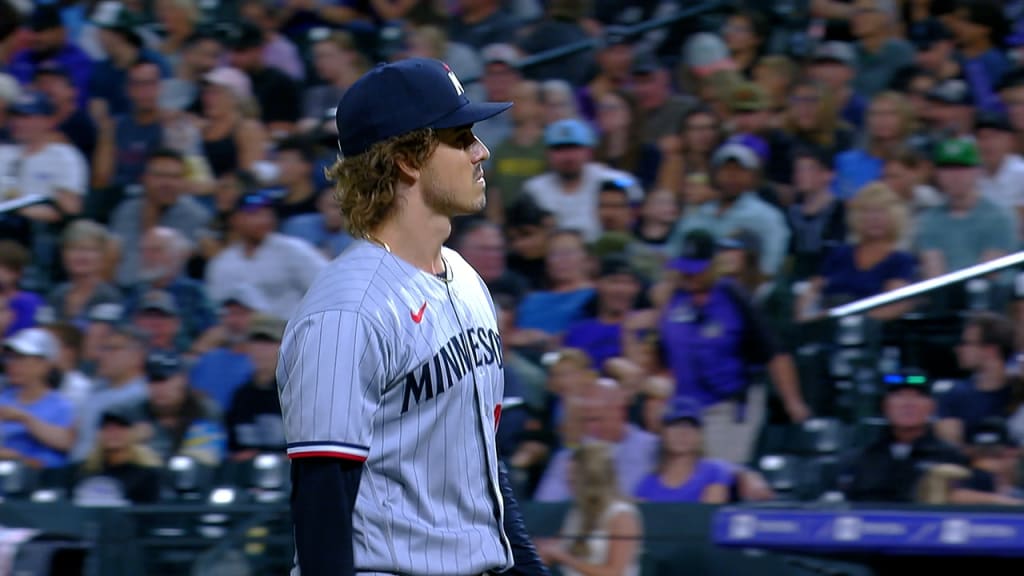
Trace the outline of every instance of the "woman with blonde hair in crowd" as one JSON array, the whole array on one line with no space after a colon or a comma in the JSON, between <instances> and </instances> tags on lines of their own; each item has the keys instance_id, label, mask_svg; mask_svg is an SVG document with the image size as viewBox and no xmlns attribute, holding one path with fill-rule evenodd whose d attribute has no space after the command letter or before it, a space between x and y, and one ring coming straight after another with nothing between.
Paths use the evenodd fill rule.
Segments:
<instances>
[{"instance_id":1,"label":"woman with blonde hair in crowd","mask_svg":"<svg viewBox=\"0 0 1024 576\"><path fill-rule=\"evenodd\" d=\"M835 247L825 258L818 274L810 280L798 299L797 320L803 321L817 318L823 308L869 297L905 286L915 280L917 263L913 255L898 248L906 233L907 219L905 203L885 183L875 182L861 189L849 203L847 216L849 228L853 237L853 243ZM889 319L901 316L913 307L912 301L903 301L873 310L868 315L880 319Z\"/></svg>"},{"instance_id":2,"label":"woman with blonde hair in crowd","mask_svg":"<svg viewBox=\"0 0 1024 576\"><path fill-rule=\"evenodd\" d=\"M559 539L555 541L543 541L538 544L538 551L543 561L550 566L557 566L564 576L589 576L595 574L611 576L638 576L640 572L640 560L643 532L642 519L636 506L619 493L617 475L608 444L595 442L582 445L573 453L569 475L574 497L573 504L563 524Z\"/></svg>"},{"instance_id":3,"label":"woman with blonde hair in crowd","mask_svg":"<svg viewBox=\"0 0 1024 576\"><path fill-rule=\"evenodd\" d=\"M915 131L915 117L908 99L902 93L887 91L879 94L871 101L866 116L866 125L865 140L861 147L849 150L836 156L835 161L836 176L833 186L833 191L839 199L846 200L853 196L858 190L882 177L885 161L892 157L904 147L907 140Z\"/></svg>"},{"instance_id":4,"label":"woman with blonde hair in crowd","mask_svg":"<svg viewBox=\"0 0 1024 576\"><path fill-rule=\"evenodd\" d=\"M265 159L267 148L267 135L255 112L256 106L249 77L239 69L225 66L216 68L205 76L201 96L203 115L201 119L202 151L215 180L236 172L252 172L259 162Z\"/></svg>"},{"instance_id":5,"label":"woman with blonde hair in crowd","mask_svg":"<svg viewBox=\"0 0 1024 576\"><path fill-rule=\"evenodd\" d=\"M778 121L782 119L787 106L787 100L797 76L798 69L795 63L790 58L780 55L771 55L760 59L754 68L753 77L754 82L760 86L768 98L768 109Z\"/></svg>"},{"instance_id":6,"label":"woman with blonde hair in crowd","mask_svg":"<svg viewBox=\"0 0 1024 576\"><path fill-rule=\"evenodd\" d=\"M176 68L187 39L193 34L201 20L201 13L194 0L156 0L155 5L156 17L164 32L163 37L158 48L159 52L165 58L172 69Z\"/></svg>"},{"instance_id":7,"label":"woman with blonde hair in crowd","mask_svg":"<svg viewBox=\"0 0 1024 576\"><path fill-rule=\"evenodd\" d=\"M597 100L597 120L600 137L595 153L595 160L603 163L613 168L634 174L638 178L645 189L649 189L655 182L658 172L660 154L656 147L643 143L645 125L642 111L635 96L629 91L617 88L600 95Z\"/></svg>"},{"instance_id":8,"label":"woman with blonde hair in crowd","mask_svg":"<svg viewBox=\"0 0 1024 576\"><path fill-rule=\"evenodd\" d=\"M788 106L784 114L782 129L793 137L796 147L814 147L822 150L833 156L850 148L854 143L855 135L852 128L845 123L839 114L832 97L823 85L811 79L804 79L795 84L788 98Z\"/></svg>"},{"instance_id":9,"label":"woman with blonde hair in crowd","mask_svg":"<svg viewBox=\"0 0 1024 576\"><path fill-rule=\"evenodd\" d=\"M64 268L68 278L66 282L56 287L48 296L48 303L57 321L66 321L81 327L87 322L88 311L97 304L118 302L123 298L118 289L108 282L108 256L115 241L107 229L98 223L87 220L78 220L68 226L62 237L62 252Z\"/></svg>"},{"instance_id":10,"label":"woman with blonde hair in crowd","mask_svg":"<svg viewBox=\"0 0 1024 576\"><path fill-rule=\"evenodd\" d=\"M116 406L108 409L101 415L96 443L91 452L75 471L76 495L87 499L91 480L101 477L113 479L119 485L123 497L135 504L153 503L159 500L161 485L161 459L153 450L140 442L135 426L138 422L133 409L127 406Z\"/></svg>"},{"instance_id":11,"label":"woman with blonde hair in crowd","mask_svg":"<svg viewBox=\"0 0 1024 576\"><path fill-rule=\"evenodd\" d=\"M571 85L563 79L550 79L541 82L541 102L543 106L545 125L561 120L579 117L578 105Z\"/></svg>"},{"instance_id":12,"label":"woman with blonde hair in crowd","mask_svg":"<svg viewBox=\"0 0 1024 576\"><path fill-rule=\"evenodd\" d=\"M683 194L685 177L689 174L709 174L711 170L711 156L725 138L720 117L710 108L699 106L687 112L683 119L679 134L666 137L658 143L662 155L658 178L658 187L671 189L679 194Z\"/></svg>"}]
</instances>

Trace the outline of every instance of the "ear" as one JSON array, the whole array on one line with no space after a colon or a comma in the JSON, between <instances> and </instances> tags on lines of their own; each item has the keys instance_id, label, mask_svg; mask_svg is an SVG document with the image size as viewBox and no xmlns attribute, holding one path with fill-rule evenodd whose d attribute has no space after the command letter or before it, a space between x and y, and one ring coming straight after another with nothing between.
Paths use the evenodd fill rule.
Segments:
<instances>
[{"instance_id":1,"label":"ear","mask_svg":"<svg viewBox=\"0 0 1024 576\"><path fill-rule=\"evenodd\" d=\"M420 180L421 174L421 169L412 167L414 166L404 157L397 157L395 161L399 172L399 179L406 184L411 184Z\"/></svg>"}]
</instances>

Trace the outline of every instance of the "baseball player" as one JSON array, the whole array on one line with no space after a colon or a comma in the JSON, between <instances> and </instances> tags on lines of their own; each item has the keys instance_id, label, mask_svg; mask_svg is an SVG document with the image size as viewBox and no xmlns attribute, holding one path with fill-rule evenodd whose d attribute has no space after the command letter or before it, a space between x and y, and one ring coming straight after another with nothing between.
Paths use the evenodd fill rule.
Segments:
<instances>
[{"instance_id":1,"label":"baseball player","mask_svg":"<svg viewBox=\"0 0 1024 576\"><path fill-rule=\"evenodd\" d=\"M482 164L490 154L472 131L472 125L505 111L511 103L471 103L454 73L441 61L415 58L376 67L349 88L339 104L336 119L342 156L330 170L342 212L356 241L318 276L289 322L282 343L277 377L292 468L292 510L296 548L294 575L418 575L547 574L526 533L505 472L497 460L495 442L503 394L503 357L493 304L481 278L456 252L441 246L450 234L452 216L479 212L486 202Z\"/></svg>"}]
</instances>

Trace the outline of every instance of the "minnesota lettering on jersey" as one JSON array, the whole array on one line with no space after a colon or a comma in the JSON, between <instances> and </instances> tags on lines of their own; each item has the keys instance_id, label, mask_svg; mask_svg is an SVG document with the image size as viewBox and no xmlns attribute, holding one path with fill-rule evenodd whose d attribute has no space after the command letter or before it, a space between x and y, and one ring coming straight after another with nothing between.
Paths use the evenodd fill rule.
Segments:
<instances>
[{"instance_id":1,"label":"minnesota lettering on jersey","mask_svg":"<svg viewBox=\"0 0 1024 576\"><path fill-rule=\"evenodd\" d=\"M497 364L499 369L503 367L501 336L494 330L481 327L472 327L452 337L431 359L409 373L405 376L404 395L401 413L405 415L413 401L417 405L424 401L429 401L453 387L475 368Z\"/></svg>"}]
</instances>

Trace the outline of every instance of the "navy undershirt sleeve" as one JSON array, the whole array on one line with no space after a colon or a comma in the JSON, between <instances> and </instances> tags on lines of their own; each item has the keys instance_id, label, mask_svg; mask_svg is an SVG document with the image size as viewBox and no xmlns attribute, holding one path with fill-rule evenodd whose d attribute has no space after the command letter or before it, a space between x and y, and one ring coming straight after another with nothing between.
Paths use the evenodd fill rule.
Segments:
<instances>
[{"instance_id":1,"label":"navy undershirt sleeve","mask_svg":"<svg viewBox=\"0 0 1024 576\"><path fill-rule=\"evenodd\" d=\"M514 567L502 574L518 576L548 576L549 572L539 556L527 532L518 503L513 492L506 467L500 462L498 467L499 481L504 503L504 529L512 550L514 562Z\"/></svg>"},{"instance_id":2,"label":"navy undershirt sleeve","mask_svg":"<svg viewBox=\"0 0 1024 576\"><path fill-rule=\"evenodd\" d=\"M291 497L292 518L298 565L303 576L352 576L355 572L354 562L352 517L364 463L335 458L295 458L291 463L292 492Z\"/></svg>"}]
</instances>

